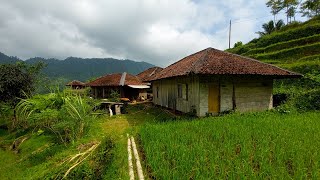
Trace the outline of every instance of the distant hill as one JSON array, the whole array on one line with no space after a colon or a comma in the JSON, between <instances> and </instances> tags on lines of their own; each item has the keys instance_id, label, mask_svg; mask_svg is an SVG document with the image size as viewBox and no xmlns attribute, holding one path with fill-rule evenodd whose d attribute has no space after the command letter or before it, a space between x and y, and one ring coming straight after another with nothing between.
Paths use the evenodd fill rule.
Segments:
<instances>
[{"instance_id":1,"label":"distant hill","mask_svg":"<svg viewBox=\"0 0 320 180\"><path fill-rule=\"evenodd\" d=\"M48 59L38 57L34 58L30 58L24 62L32 64L41 61L48 65L43 69L43 73L50 78L58 78L62 77L68 80L75 80L85 81L89 79L111 73L123 72L127 72L131 74L137 74L149 68L154 67L154 65L144 62L138 62L130 60L121 60L110 58L83 58L69 57L64 60L52 59L54 58ZM14 63L21 60L15 57L10 57L0 52L0 64L10 63Z\"/></svg>"},{"instance_id":2,"label":"distant hill","mask_svg":"<svg viewBox=\"0 0 320 180\"><path fill-rule=\"evenodd\" d=\"M8 56L0 52L0 64L17 63L15 62L21 61L20 59L16 57Z\"/></svg>"}]
</instances>

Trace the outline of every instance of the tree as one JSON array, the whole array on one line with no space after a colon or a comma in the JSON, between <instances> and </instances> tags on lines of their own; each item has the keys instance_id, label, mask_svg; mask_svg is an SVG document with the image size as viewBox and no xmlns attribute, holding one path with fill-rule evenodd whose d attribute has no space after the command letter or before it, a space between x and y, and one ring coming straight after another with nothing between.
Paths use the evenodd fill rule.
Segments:
<instances>
[{"instance_id":1,"label":"tree","mask_svg":"<svg viewBox=\"0 0 320 180\"><path fill-rule=\"evenodd\" d=\"M260 31L256 33L260 35L260 36L264 36L265 35L270 34L275 31L280 30L284 25L284 24L283 20L280 20L275 23L273 22L275 21L270 20L272 21L267 22L269 23L264 23L262 26L262 27L264 31L262 32Z\"/></svg>"},{"instance_id":2,"label":"tree","mask_svg":"<svg viewBox=\"0 0 320 180\"><path fill-rule=\"evenodd\" d=\"M274 31L280 30L284 25L285 27L285 22L284 24L283 20L279 19L281 20L279 20L275 23L275 27Z\"/></svg>"},{"instance_id":3,"label":"tree","mask_svg":"<svg viewBox=\"0 0 320 180\"><path fill-rule=\"evenodd\" d=\"M299 6L299 1L297 0L283 0L282 5L283 3L283 8L286 8L286 13L285 11L287 18L287 25L289 22L289 18L290 20L290 24L291 22L291 18L295 16L296 11L298 4Z\"/></svg>"},{"instance_id":4,"label":"tree","mask_svg":"<svg viewBox=\"0 0 320 180\"><path fill-rule=\"evenodd\" d=\"M234 48L244 45L243 44L241 41L239 41L234 44Z\"/></svg>"},{"instance_id":5,"label":"tree","mask_svg":"<svg viewBox=\"0 0 320 180\"><path fill-rule=\"evenodd\" d=\"M13 106L15 106L19 99L20 98L24 98L32 93L35 89L35 85L37 78L37 76L42 68L44 67L44 63L38 63L34 65L27 65L24 63L19 62L16 64L6 64L0 65L0 101L7 103Z\"/></svg>"},{"instance_id":6,"label":"tree","mask_svg":"<svg viewBox=\"0 0 320 180\"><path fill-rule=\"evenodd\" d=\"M304 1L301 5L301 12L303 17L306 16L310 18L315 16L319 15L320 11L320 0L308 0Z\"/></svg>"},{"instance_id":7,"label":"tree","mask_svg":"<svg viewBox=\"0 0 320 180\"><path fill-rule=\"evenodd\" d=\"M290 20L290 24L292 21L292 19L293 17L295 22L296 7L290 7L287 12L287 18L291 19Z\"/></svg>"},{"instance_id":8,"label":"tree","mask_svg":"<svg viewBox=\"0 0 320 180\"><path fill-rule=\"evenodd\" d=\"M274 17L274 21L272 22L276 22L276 16L283 8L283 4L281 0L270 0L266 3L267 7L270 7L271 8L271 12Z\"/></svg>"}]
</instances>

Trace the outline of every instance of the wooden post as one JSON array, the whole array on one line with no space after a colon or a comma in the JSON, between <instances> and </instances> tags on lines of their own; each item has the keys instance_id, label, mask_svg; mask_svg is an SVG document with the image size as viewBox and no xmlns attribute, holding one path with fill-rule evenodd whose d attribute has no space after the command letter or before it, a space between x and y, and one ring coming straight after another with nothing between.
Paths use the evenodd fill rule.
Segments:
<instances>
[{"instance_id":1,"label":"wooden post","mask_svg":"<svg viewBox=\"0 0 320 180\"><path fill-rule=\"evenodd\" d=\"M229 50L231 46L231 21L230 19L229 32Z\"/></svg>"}]
</instances>

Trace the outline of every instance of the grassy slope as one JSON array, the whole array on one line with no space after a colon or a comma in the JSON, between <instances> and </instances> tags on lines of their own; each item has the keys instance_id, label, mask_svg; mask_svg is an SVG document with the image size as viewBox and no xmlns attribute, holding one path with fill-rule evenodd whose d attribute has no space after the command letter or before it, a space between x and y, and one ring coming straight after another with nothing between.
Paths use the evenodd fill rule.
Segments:
<instances>
[{"instance_id":1,"label":"grassy slope","mask_svg":"<svg viewBox=\"0 0 320 180\"><path fill-rule=\"evenodd\" d=\"M7 131L0 128L0 179L36 179L55 178L60 179L66 171L72 165L63 162L82 151L80 147L82 147L93 142L101 142L99 149L94 152L89 158L72 171L68 177L72 179L79 179L91 177L96 180L97 176L96 173L100 173L99 176L103 179L129 179L128 175L127 152L127 138L126 134L136 135L140 127L147 122L158 122L164 119L170 119L170 116L164 111L160 109L148 106L131 106L128 108L129 114L110 117L106 116L101 116L101 118L91 124L90 132L83 138L79 140L74 144L70 144L67 146L56 144L51 135L27 132L23 132L18 134L9 134ZM15 138L25 134L29 134L30 138L23 142L19 147L17 152L10 150L10 146Z\"/></svg>"},{"instance_id":2,"label":"grassy slope","mask_svg":"<svg viewBox=\"0 0 320 180\"><path fill-rule=\"evenodd\" d=\"M164 124L148 125L144 126L140 133L147 163L152 175L160 179L221 179L232 178L230 179L257 178L285 179L292 178L302 179L309 178L318 179L320 176L319 172L320 164L320 155L318 152L320 145L319 141L315 141L320 135L319 129L320 127L320 113L288 114L284 115L276 113L267 112L242 115L238 114L214 118L215 117L201 119L194 121L188 121L172 122Z\"/></svg>"},{"instance_id":3,"label":"grassy slope","mask_svg":"<svg viewBox=\"0 0 320 180\"><path fill-rule=\"evenodd\" d=\"M95 152L96 154L89 156L88 160L81 164L70 173L70 177L77 178L84 177L91 173L97 173L104 172L106 167L111 161L113 148L109 147L112 143L108 134L109 133L101 128L108 122L102 117L91 125L91 129L87 136L86 136L75 143L67 146L57 144L52 138L52 136L48 134L42 134L27 132L26 135L30 137L20 145L17 151L11 151L9 146L10 146L15 138L25 133L22 133L18 135L10 134L4 131L0 135L0 179L26 179L61 178L67 170L73 164L66 162L68 159L85 150L86 146L90 147L90 144L96 142L101 142L101 144ZM89 162L95 160L100 157L100 159L94 163ZM100 153L106 153L101 157ZM92 167L100 165L94 169ZM105 165L98 163L106 163ZM106 149L99 149L104 148Z\"/></svg>"}]
</instances>

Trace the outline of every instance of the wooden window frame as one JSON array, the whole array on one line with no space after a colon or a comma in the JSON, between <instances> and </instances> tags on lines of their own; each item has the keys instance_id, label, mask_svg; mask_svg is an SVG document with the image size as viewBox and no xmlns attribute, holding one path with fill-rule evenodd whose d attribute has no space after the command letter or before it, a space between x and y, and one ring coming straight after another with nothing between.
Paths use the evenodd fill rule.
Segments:
<instances>
[{"instance_id":1,"label":"wooden window frame","mask_svg":"<svg viewBox=\"0 0 320 180\"><path fill-rule=\"evenodd\" d=\"M180 83L177 85L178 91L178 98L183 99L187 101L188 101L189 92L189 88L187 83Z\"/></svg>"}]
</instances>

